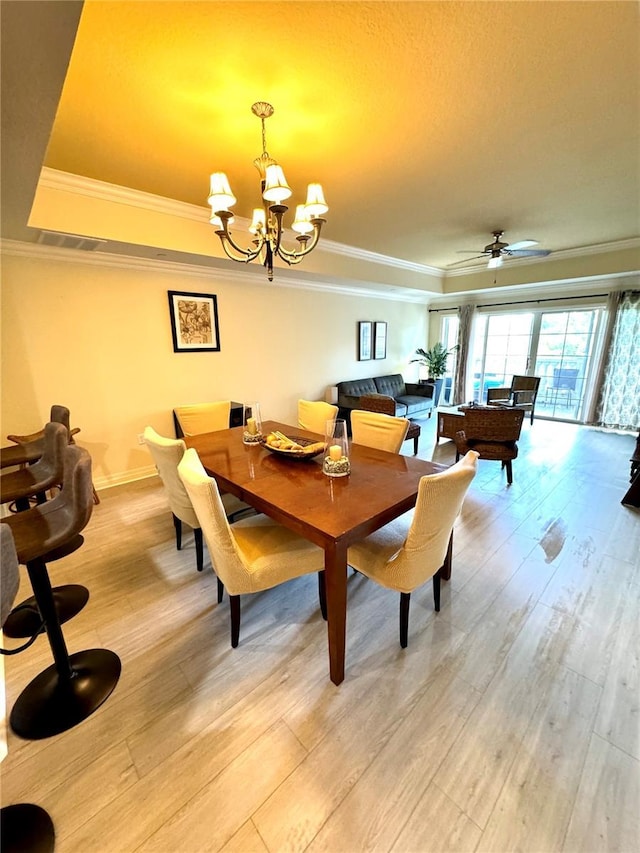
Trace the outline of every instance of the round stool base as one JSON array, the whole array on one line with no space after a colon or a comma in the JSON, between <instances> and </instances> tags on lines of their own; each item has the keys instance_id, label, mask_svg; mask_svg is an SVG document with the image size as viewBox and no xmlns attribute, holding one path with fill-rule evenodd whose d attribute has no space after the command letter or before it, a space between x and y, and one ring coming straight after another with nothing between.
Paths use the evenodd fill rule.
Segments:
<instances>
[{"instance_id":1,"label":"round stool base","mask_svg":"<svg viewBox=\"0 0 640 853\"><path fill-rule=\"evenodd\" d=\"M55 842L55 832L53 823L47 812L39 806L32 804L22 803L3 807L0 811L0 829L3 853L53 853Z\"/></svg>"},{"instance_id":2,"label":"round stool base","mask_svg":"<svg viewBox=\"0 0 640 853\"><path fill-rule=\"evenodd\" d=\"M44 627L40 627L42 622L35 597L31 597L20 603L8 616L3 627L4 635L11 638L31 638L36 632L44 633ZM52 588L54 602L60 624L64 624L80 612L86 604L89 598L89 592L86 587L75 584L70 584Z\"/></svg>"},{"instance_id":3,"label":"round stool base","mask_svg":"<svg viewBox=\"0 0 640 853\"><path fill-rule=\"evenodd\" d=\"M42 672L26 686L14 704L10 717L11 729L19 736L25 739L40 739L56 735L73 727L87 718L109 697L118 682L121 670L120 658L112 651L101 649L90 649L72 654L68 659L74 675L68 680L60 677L54 664Z\"/></svg>"}]
</instances>

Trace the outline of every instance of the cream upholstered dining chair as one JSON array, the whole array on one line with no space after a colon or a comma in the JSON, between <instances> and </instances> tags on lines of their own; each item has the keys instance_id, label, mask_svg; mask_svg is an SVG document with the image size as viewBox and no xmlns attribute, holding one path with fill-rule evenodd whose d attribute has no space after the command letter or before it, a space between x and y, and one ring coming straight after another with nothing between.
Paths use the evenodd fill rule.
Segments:
<instances>
[{"instance_id":1,"label":"cream upholstered dining chair","mask_svg":"<svg viewBox=\"0 0 640 853\"><path fill-rule=\"evenodd\" d=\"M326 435L326 425L328 421L335 422L338 412L338 407L323 401L309 401L301 399L298 402L298 425L302 428L322 435Z\"/></svg>"},{"instance_id":2,"label":"cream upholstered dining chair","mask_svg":"<svg viewBox=\"0 0 640 853\"><path fill-rule=\"evenodd\" d=\"M396 417L376 412L361 410L352 410L351 415L352 443L359 444L395 453L399 453L408 431L410 423L408 419Z\"/></svg>"},{"instance_id":3,"label":"cream upholstered dining chair","mask_svg":"<svg viewBox=\"0 0 640 853\"><path fill-rule=\"evenodd\" d=\"M231 400L195 404L177 407L173 411L176 422L180 427L184 436L189 436L227 429L229 428Z\"/></svg>"},{"instance_id":4,"label":"cream upholstered dining chair","mask_svg":"<svg viewBox=\"0 0 640 853\"><path fill-rule=\"evenodd\" d=\"M322 549L264 515L243 519L230 526L227 519L215 479L208 476L195 449L190 447L185 453L178 467L179 474L185 486L197 515L219 579L227 590L230 598L231 644L234 648L238 645L240 624L240 595L265 590L296 577L317 571L322 614L326 617L326 605L324 581L324 553Z\"/></svg>"},{"instance_id":5,"label":"cream upholstered dining chair","mask_svg":"<svg viewBox=\"0 0 640 853\"><path fill-rule=\"evenodd\" d=\"M407 647L409 609L411 592L432 577L435 610L440 611L440 582L454 524L462 506L467 490L476 473L478 454L470 450L464 458L443 472L422 477L420 481L417 501L414 510L398 518L349 548L347 562L359 572L374 580L382 586L400 592L400 643L403 648Z\"/></svg>"},{"instance_id":6,"label":"cream upholstered dining chair","mask_svg":"<svg viewBox=\"0 0 640 853\"><path fill-rule=\"evenodd\" d=\"M181 551L182 539L182 523L189 525L194 531L197 570L202 572L204 561L202 531L196 514L183 483L178 474L178 465L186 449L183 439L169 439L158 434L150 425L144 429L144 440L151 454L164 488L173 517L176 536L176 549ZM225 513L231 521L243 514L256 512L247 504L228 493L222 496Z\"/></svg>"}]
</instances>

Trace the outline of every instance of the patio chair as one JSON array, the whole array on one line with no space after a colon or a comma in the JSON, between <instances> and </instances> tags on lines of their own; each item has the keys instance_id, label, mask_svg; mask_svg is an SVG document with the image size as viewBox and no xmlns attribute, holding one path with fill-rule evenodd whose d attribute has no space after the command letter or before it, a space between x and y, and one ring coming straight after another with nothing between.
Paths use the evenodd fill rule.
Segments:
<instances>
[{"instance_id":1,"label":"patio chair","mask_svg":"<svg viewBox=\"0 0 640 853\"><path fill-rule=\"evenodd\" d=\"M514 375L510 387L487 389L487 405L516 408L530 413L530 421L533 425L535 405L540 383L540 377Z\"/></svg>"}]
</instances>

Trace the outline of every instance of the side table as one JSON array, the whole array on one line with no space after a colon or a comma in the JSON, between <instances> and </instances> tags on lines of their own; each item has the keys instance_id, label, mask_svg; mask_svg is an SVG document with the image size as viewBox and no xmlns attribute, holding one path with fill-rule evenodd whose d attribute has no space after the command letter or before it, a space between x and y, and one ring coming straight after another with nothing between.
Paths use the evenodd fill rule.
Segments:
<instances>
[{"instance_id":1,"label":"side table","mask_svg":"<svg viewBox=\"0 0 640 853\"><path fill-rule=\"evenodd\" d=\"M447 410L438 410L437 415L437 426L436 443L442 438L454 439L456 433L463 428L464 422L464 412L457 409L451 409Z\"/></svg>"}]
</instances>

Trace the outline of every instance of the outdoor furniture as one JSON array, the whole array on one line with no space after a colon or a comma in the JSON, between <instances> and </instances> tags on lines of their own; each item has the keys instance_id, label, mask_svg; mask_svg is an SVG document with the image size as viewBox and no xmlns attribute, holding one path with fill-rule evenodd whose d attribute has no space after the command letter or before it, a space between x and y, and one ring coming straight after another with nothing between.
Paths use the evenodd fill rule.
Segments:
<instances>
[{"instance_id":1,"label":"outdoor furniture","mask_svg":"<svg viewBox=\"0 0 640 853\"><path fill-rule=\"evenodd\" d=\"M575 392L579 370L575 368L553 368L553 377L551 386L547 388L546 399L553 404L557 404L558 400L558 396L565 400L567 406L571 406L574 390Z\"/></svg>"},{"instance_id":2,"label":"outdoor furniture","mask_svg":"<svg viewBox=\"0 0 640 853\"><path fill-rule=\"evenodd\" d=\"M516 408L530 412L530 421L533 425L535 405L540 383L540 377L515 375L514 374L510 388L487 388L487 405Z\"/></svg>"}]
</instances>

